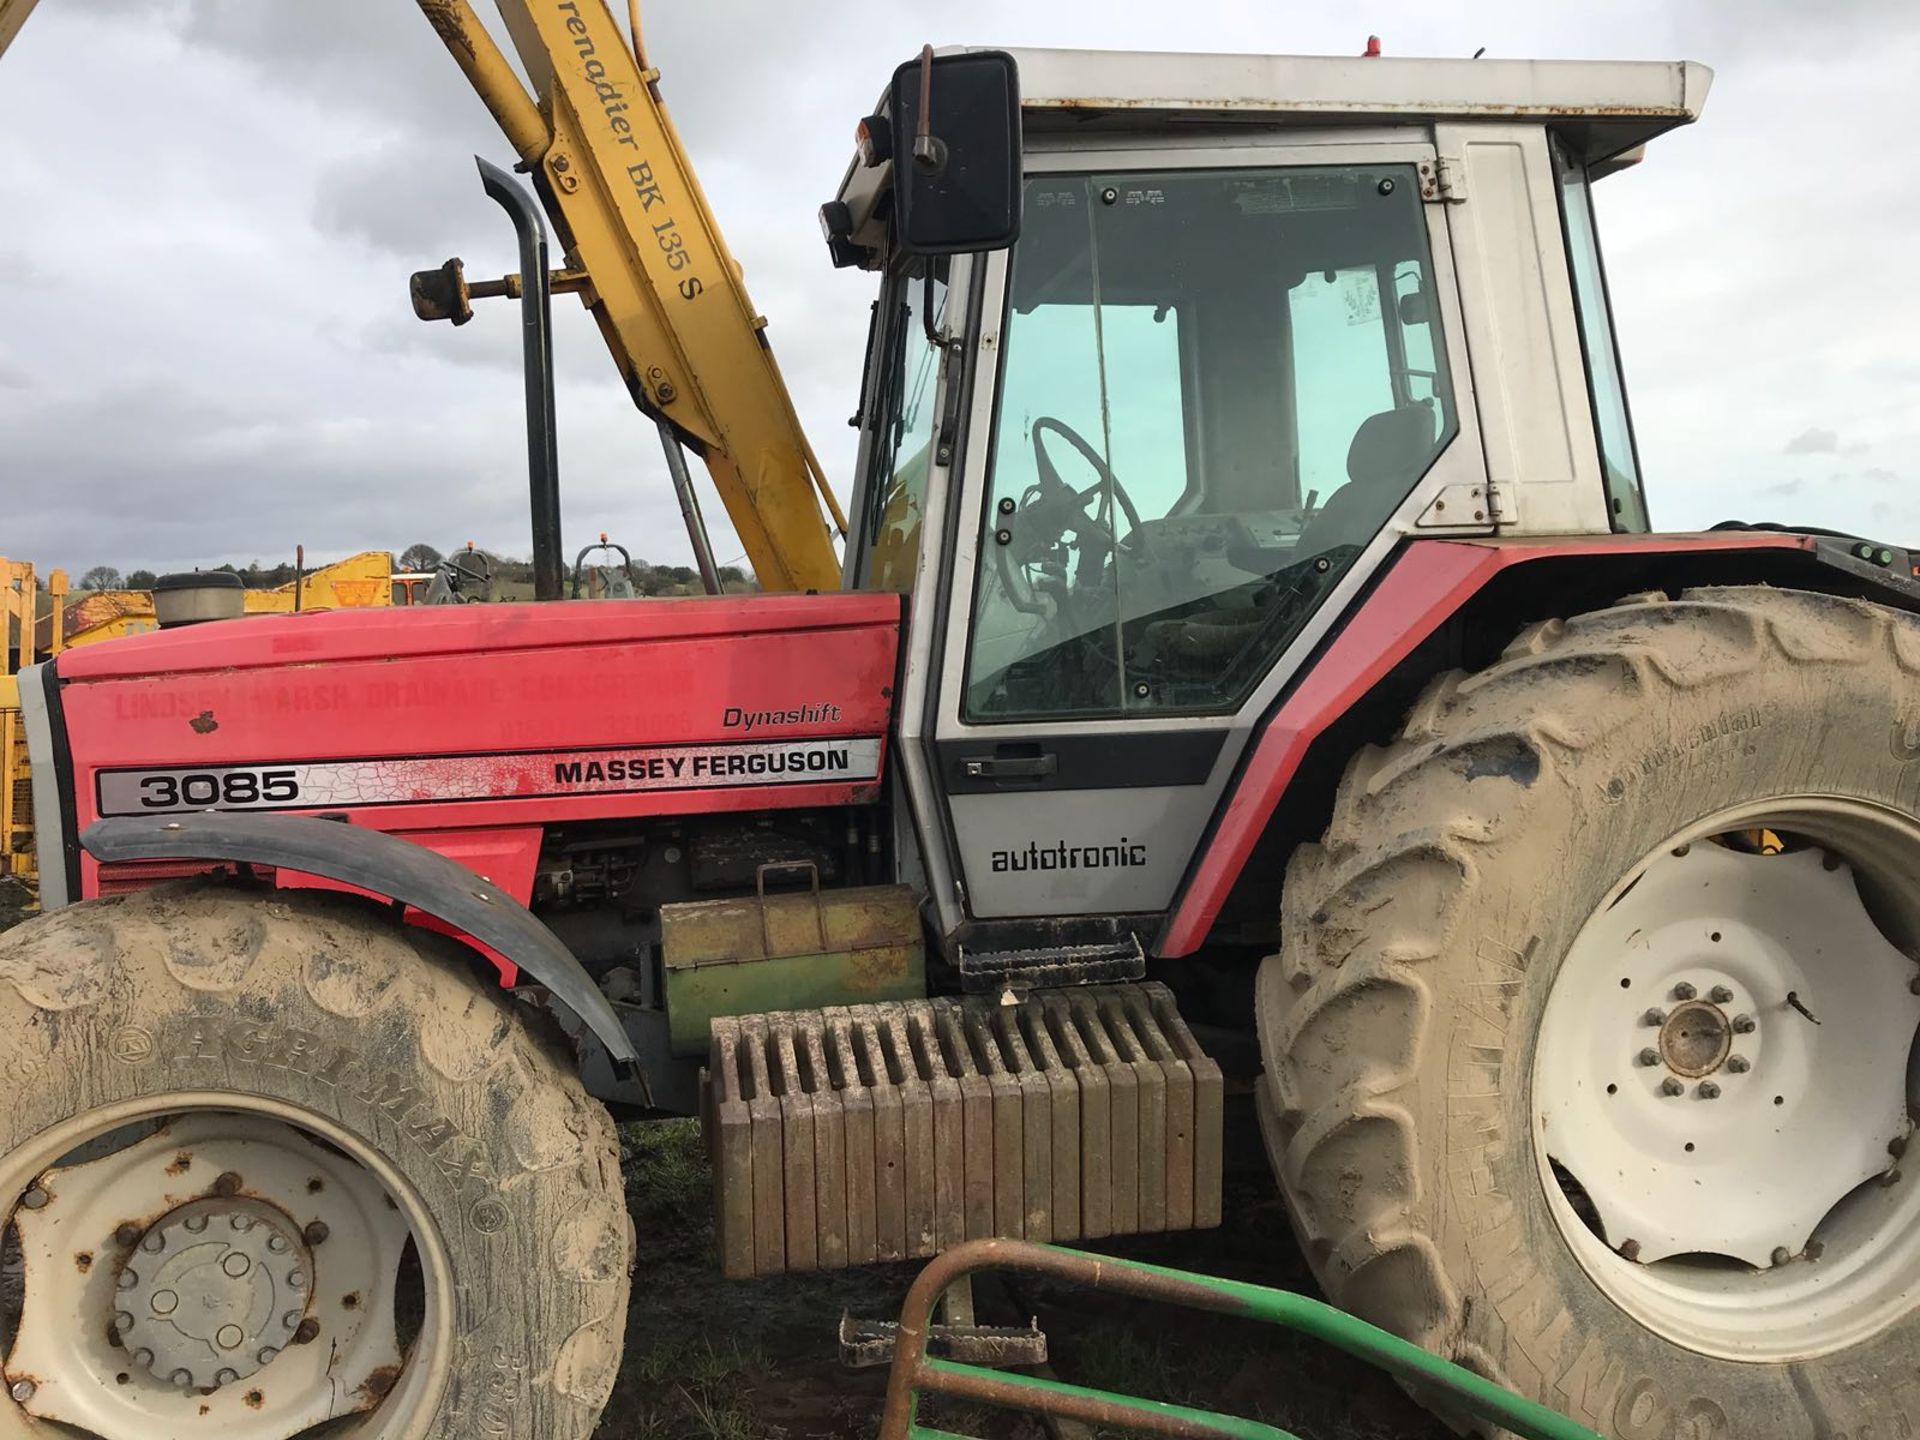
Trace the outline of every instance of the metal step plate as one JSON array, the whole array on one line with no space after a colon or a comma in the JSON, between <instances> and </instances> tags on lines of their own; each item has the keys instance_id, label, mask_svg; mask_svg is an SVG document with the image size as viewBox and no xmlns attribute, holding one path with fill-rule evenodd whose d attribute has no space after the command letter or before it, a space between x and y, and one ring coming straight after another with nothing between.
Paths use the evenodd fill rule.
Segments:
<instances>
[{"instance_id":1,"label":"metal step plate","mask_svg":"<svg viewBox=\"0 0 1920 1440\"><path fill-rule=\"evenodd\" d=\"M1122 984L1042 992L1013 1005L980 998L922 1000L714 1019L704 1088L706 1133L715 1175L719 1244L724 1274L741 1277L928 1257L968 1239L996 1236L1053 1242L1215 1226L1221 1217L1222 1085L1219 1067L1201 1051L1162 984Z\"/></svg>"}]
</instances>

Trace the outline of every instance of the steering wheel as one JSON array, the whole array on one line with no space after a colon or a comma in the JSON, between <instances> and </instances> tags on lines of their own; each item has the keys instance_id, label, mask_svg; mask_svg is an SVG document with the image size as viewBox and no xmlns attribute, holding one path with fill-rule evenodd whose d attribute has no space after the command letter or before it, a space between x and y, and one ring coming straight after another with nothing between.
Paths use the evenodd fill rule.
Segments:
<instances>
[{"instance_id":1,"label":"steering wheel","mask_svg":"<svg viewBox=\"0 0 1920 1440\"><path fill-rule=\"evenodd\" d=\"M1085 528L1077 522L1088 517L1087 504L1109 488L1130 525L1129 537L1141 559L1150 563L1154 559L1137 507L1100 452L1078 432L1055 416L1038 416L1030 426L1038 481L1036 501L1022 508L1030 511L1038 508L1053 512L1052 518L1060 523L1060 533ZM1095 484L1078 491L1062 479L1046 449L1045 436L1049 431L1060 435L1086 460L1100 478ZM1099 521L1114 549L1120 544L1117 530L1109 511Z\"/></svg>"},{"instance_id":2,"label":"steering wheel","mask_svg":"<svg viewBox=\"0 0 1920 1440\"><path fill-rule=\"evenodd\" d=\"M1012 527L1001 524L996 539L1005 534L1010 540L994 545L996 566L1011 604L1022 612L1044 616L1048 610L1035 593L1035 587L1019 574L1020 566L1044 555L1067 533L1081 534L1089 528L1088 502L1110 487L1131 528L1129 538L1141 560L1150 563L1155 559L1135 504L1098 451L1085 438L1057 417L1039 416L1030 424L1037 480L1022 497L1017 510L1028 533L1019 544L1012 543ZM1082 491L1064 481L1046 450L1044 437L1050 431L1064 436L1101 478ZM1119 541L1111 516L1095 522L1106 537L1109 549L1117 552ZM999 503L1005 519L1014 515L1013 502L1005 498ZM1062 606L1069 604L1067 586L1057 589L1056 602Z\"/></svg>"}]
</instances>

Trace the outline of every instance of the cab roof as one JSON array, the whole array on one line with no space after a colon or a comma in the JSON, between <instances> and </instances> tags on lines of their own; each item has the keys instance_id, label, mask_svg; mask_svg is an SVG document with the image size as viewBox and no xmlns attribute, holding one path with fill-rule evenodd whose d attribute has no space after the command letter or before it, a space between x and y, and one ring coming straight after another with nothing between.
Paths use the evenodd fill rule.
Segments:
<instances>
[{"instance_id":1,"label":"cab roof","mask_svg":"<svg viewBox=\"0 0 1920 1440\"><path fill-rule=\"evenodd\" d=\"M1127 129L1171 118L1287 122L1404 123L1425 120L1520 120L1548 124L1589 164L1605 160L1699 117L1712 79L1711 69L1693 62L1399 58L1014 49L1027 125L1052 131L1096 122Z\"/></svg>"}]
</instances>

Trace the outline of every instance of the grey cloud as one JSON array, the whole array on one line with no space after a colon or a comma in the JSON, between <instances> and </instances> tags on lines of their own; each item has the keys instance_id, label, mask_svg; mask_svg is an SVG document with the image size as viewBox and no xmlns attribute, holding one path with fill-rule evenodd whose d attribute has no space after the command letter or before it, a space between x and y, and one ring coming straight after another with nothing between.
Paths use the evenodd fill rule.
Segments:
<instances>
[{"instance_id":1,"label":"grey cloud","mask_svg":"<svg viewBox=\"0 0 1920 1440\"><path fill-rule=\"evenodd\" d=\"M1770 496L1791 496L1799 494L1803 488L1805 482L1800 478L1795 478L1762 487L1760 494Z\"/></svg>"},{"instance_id":2,"label":"grey cloud","mask_svg":"<svg viewBox=\"0 0 1920 1440\"><path fill-rule=\"evenodd\" d=\"M451 366L492 371L519 377L523 372L518 303L500 298L476 303L474 319L460 328L445 322L423 322L399 306L360 327L343 330L343 342L375 354L430 359ZM554 355L556 379L562 383L559 404L563 409L576 387L605 386L624 396L625 392L596 326L582 313L575 313L572 300L563 298L555 304ZM469 279L482 278L482 272L469 270Z\"/></svg>"},{"instance_id":3,"label":"grey cloud","mask_svg":"<svg viewBox=\"0 0 1920 1440\"><path fill-rule=\"evenodd\" d=\"M507 215L484 193L474 161L441 148L396 139L332 165L319 176L314 201L314 223L323 234L360 241L408 260L409 270L426 267L472 246L476 238L494 242L486 248L513 253L512 231Z\"/></svg>"},{"instance_id":4,"label":"grey cloud","mask_svg":"<svg viewBox=\"0 0 1920 1440\"><path fill-rule=\"evenodd\" d=\"M1789 440L1783 448L1783 453L1793 455L1824 453L1834 453L1838 447L1836 434L1832 430L1815 427L1803 431Z\"/></svg>"},{"instance_id":5,"label":"grey cloud","mask_svg":"<svg viewBox=\"0 0 1920 1440\"><path fill-rule=\"evenodd\" d=\"M1879 484L1893 484L1898 482L1899 478L1894 472L1883 467L1876 467L1865 468L1861 473L1863 479Z\"/></svg>"}]
</instances>

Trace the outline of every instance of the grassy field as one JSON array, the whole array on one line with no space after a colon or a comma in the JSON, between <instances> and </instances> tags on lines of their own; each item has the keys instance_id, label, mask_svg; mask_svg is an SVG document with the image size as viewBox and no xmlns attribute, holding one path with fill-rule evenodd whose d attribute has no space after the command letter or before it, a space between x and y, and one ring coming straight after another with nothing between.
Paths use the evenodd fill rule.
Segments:
<instances>
[{"instance_id":1,"label":"grassy field","mask_svg":"<svg viewBox=\"0 0 1920 1440\"><path fill-rule=\"evenodd\" d=\"M885 1378L882 1370L847 1371L839 1365L836 1332L841 1314L891 1319L918 1267L910 1264L765 1281L727 1282L719 1277L710 1211L711 1177L695 1121L622 1127L623 1173L638 1242L624 1367L596 1440L858 1440L875 1434ZM1015 1287L982 1279L976 1292L981 1323L1020 1325L1035 1317L1049 1337L1053 1370L1064 1380L1163 1400L1204 1405L1264 1420L1309 1440L1447 1440L1447 1435L1382 1376L1335 1350L1245 1322L1105 1299L1027 1281ZM1227 1221L1216 1231L1100 1242L1098 1249L1161 1264L1312 1293L1314 1287L1292 1237L1243 1100L1229 1105L1228 1152L1241 1162L1227 1176ZM987 1440L1040 1440L1046 1433L1031 1419L950 1407L929 1416L950 1431ZM0 930L22 918L28 894L12 881L0 880Z\"/></svg>"}]
</instances>

